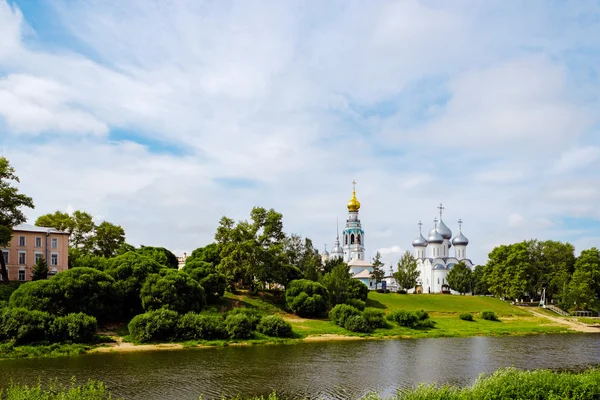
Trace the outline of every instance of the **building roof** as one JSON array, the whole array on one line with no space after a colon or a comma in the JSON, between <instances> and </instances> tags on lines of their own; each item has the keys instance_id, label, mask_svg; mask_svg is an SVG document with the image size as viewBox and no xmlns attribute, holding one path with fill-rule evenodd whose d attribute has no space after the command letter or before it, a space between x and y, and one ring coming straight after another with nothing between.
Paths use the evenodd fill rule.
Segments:
<instances>
[{"instance_id":1,"label":"building roof","mask_svg":"<svg viewBox=\"0 0 600 400\"><path fill-rule=\"evenodd\" d=\"M369 269L365 269L363 270L357 274L352 277L354 278L371 278L371 271L367 270Z\"/></svg>"},{"instance_id":2,"label":"building roof","mask_svg":"<svg viewBox=\"0 0 600 400\"><path fill-rule=\"evenodd\" d=\"M348 266L355 266L368 267L372 267L372 264L365 260L359 259L354 259L349 262L348 261Z\"/></svg>"},{"instance_id":3,"label":"building roof","mask_svg":"<svg viewBox=\"0 0 600 400\"><path fill-rule=\"evenodd\" d=\"M63 234L70 235L70 232L60 231L54 228L48 227L43 227L27 224L21 224L13 227L13 231L26 232L42 233L46 233Z\"/></svg>"}]
</instances>

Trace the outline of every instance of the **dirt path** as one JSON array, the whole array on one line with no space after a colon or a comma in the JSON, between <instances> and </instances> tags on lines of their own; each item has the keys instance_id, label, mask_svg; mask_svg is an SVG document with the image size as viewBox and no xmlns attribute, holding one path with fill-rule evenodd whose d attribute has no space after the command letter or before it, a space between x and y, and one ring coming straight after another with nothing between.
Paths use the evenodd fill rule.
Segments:
<instances>
[{"instance_id":1,"label":"dirt path","mask_svg":"<svg viewBox=\"0 0 600 400\"><path fill-rule=\"evenodd\" d=\"M569 327L569 329L579 332L592 333L600 333L600 328L591 326L581 323L563 318L557 317L553 317L539 312L527 307L522 308L526 310L538 317L547 319L553 322Z\"/></svg>"},{"instance_id":2,"label":"dirt path","mask_svg":"<svg viewBox=\"0 0 600 400\"><path fill-rule=\"evenodd\" d=\"M112 343L108 343L106 346L96 347L88 351L88 353L124 352L154 351L163 350L169 350L182 349L184 346L180 344L171 343L159 344L137 345L128 342L124 342L122 337L114 336L116 342Z\"/></svg>"}]
</instances>

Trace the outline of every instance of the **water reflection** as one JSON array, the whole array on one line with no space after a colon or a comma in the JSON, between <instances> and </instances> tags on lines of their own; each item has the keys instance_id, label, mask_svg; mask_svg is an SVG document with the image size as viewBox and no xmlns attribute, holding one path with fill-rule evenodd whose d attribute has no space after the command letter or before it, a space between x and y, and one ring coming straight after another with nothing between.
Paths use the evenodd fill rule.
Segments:
<instances>
[{"instance_id":1,"label":"water reflection","mask_svg":"<svg viewBox=\"0 0 600 400\"><path fill-rule=\"evenodd\" d=\"M356 398L376 389L384 395L390 395L400 388L416 385L421 382L432 383L470 384L482 372L489 373L501 367L571 369L600 364L600 343L599 336L578 334L519 337L486 337L347 342L311 343L299 345L289 345L195 349L180 351L125 354L99 354L70 358L0 361L0 386L5 386L11 377L20 382L36 382L38 377L56 377L65 381L75 375L79 380L96 379L103 380L114 393L127 399L197 399L201 393L206 399L219 398L223 395L254 395L267 394L274 390L290 398L301 397L335 399Z\"/></svg>"}]
</instances>

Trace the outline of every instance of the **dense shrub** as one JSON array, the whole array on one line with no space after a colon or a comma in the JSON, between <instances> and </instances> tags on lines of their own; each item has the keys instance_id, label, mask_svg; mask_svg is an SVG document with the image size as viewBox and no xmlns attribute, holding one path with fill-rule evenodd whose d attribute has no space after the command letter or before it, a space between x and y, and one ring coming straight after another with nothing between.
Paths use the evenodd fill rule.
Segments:
<instances>
[{"instance_id":1,"label":"dense shrub","mask_svg":"<svg viewBox=\"0 0 600 400\"><path fill-rule=\"evenodd\" d=\"M331 321L340 326L345 326L346 321L349 317L354 316L361 315L361 311L356 308L346 304L337 304L329 313L329 317Z\"/></svg>"},{"instance_id":2,"label":"dense shrub","mask_svg":"<svg viewBox=\"0 0 600 400\"><path fill-rule=\"evenodd\" d=\"M142 246L139 249L135 250L137 254L138 253L151 259L159 264L169 268L176 269L178 268L178 261L177 256L167 249L162 247Z\"/></svg>"},{"instance_id":3,"label":"dense shrub","mask_svg":"<svg viewBox=\"0 0 600 400\"><path fill-rule=\"evenodd\" d=\"M352 332L356 332L365 333L372 331L372 327L371 327L366 319L362 314L357 315L349 316L344 323L344 327L348 330Z\"/></svg>"},{"instance_id":4,"label":"dense shrub","mask_svg":"<svg viewBox=\"0 0 600 400\"><path fill-rule=\"evenodd\" d=\"M497 321L499 320L496 314L496 313L491 310L483 310L481 314L482 319L488 320L491 321Z\"/></svg>"},{"instance_id":5,"label":"dense shrub","mask_svg":"<svg viewBox=\"0 0 600 400\"><path fill-rule=\"evenodd\" d=\"M386 328L385 315L383 311L372 308L368 308L363 311L362 315L366 320L367 322L373 329L378 328Z\"/></svg>"},{"instance_id":6,"label":"dense shrub","mask_svg":"<svg viewBox=\"0 0 600 400\"><path fill-rule=\"evenodd\" d=\"M244 314L239 313L235 314L228 315L225 321L225 325L226 331L229 337L233 339L243 339L250 338L253 332L251 320L248 316Z\"/></svg>"},{"instance_id":7,"label":"dense shrub","mask_svg":"<svg viewBox=\"0 0 600 400\"><path fill-rule=\"evenodd\" d=\"M470 313L461 313L459 316L460 319L462 320L469 321L473 321L473 315Z\"/></svg>"},{"instance_id":8,"label":"dense shrub","mask_svg":"<svg viewBox=\"0 0 600 400\"><path fill-rule=\"evenodd\" d=\"M167 308L182 314L189 312L200 312L205 304L204 290L200 284L183 272L167 270L164 276L157 274L150 275L144 284L140 294L143 308L147 311Z\"/></svg>"},{"instance_id":9,"label":"dense shrub","mask_svg":"<svg viewBox=\"0 0 600 400\"><path fill-rule=\"evenodd\" d=\"M47 340L48 330L52 321L52 317L49 313L35 310L33 311L22 308L5 308L0 315L0 339L6 340L7 339L15 340L19 344L23 344L43 341Z\"/></svg>"},{"instance_id":10,"label":"dense shrub","mask_svg":"<svg viewBox=\"0 0 600 400\"><path fill-rule=\"evenodd\" d=\"M360 301L366 302L368 295L369 290L367 285L356 279L352 279L348 282L347 286L348 298L353 299L362 300Z\"/></svg>"},{"instance_id":11,"label":"dense shrub","mask_svg":"<svg viewBox=\"0 0 600 400\"><path fill-rule=\"evenodd\" d=\"M64 316L55 317L49 328L49 338L53 341L59 342L70 341L76 343L90 343L96 338L97 322L96 318L82 313L74 313Z\"/></svg>"},{"instance_id":12,"label":"dense shrub","mask_svg":"<svg viewBox=\"0 0 600 400\"><path fill-rule=\"evenodd\" d=\"M286 291L286 301L289 308L298 315L303 316L314 316L322 314L327 310L327 307L329 298L327 289L322 284L305 279L301 279L290 282Z\"/></svg>"},{"instance_id":13,"label":"dense shrub","mask_svg":"<svg viewBox=\"0 0 600 400\"><path fill-rule=\"evenodd\" d=\"M151 258L135 252L131 251L108 260L105 271L115 279L115 288L119 292L123 305L121 309L124 317L134 316L143 312L142 304L140 294L142 287L150 275L158 272L165 267Z\"/></svg>"},{"instance_id":14,"label":"dense shrub","mask_svg":"<svg viewBox=\"0 0 600 400\"><path fill-rule=\"evenodd\" d=\"M385 289L379 288L381 289L376 289L376 292L379 293L385 294L390 293L390 290L389 289Z\"/></svg>"},{"instance_id":15,"label":"dense shrub","mask_svg":"<svg viewBox=\"0 0 600 400\"><path fill-rule=\"evenodd\" d=\"M357 299L349 298L351 299L348 299L343 303L349 305L361 311L365 309L365 302L361 300ZM366 285L362 284L360 284L364 286Z\"/></svg>"},{"instance_id":16,"label":"dense shrub","mask_svg":"<svg viewBox=\"0 0 600 400\"><path fill-rule=\"evenodd\" d=\"M262 318L257 328L258 332L269 336L278 337L291 337L293 333L291 324L285 321L280 317L276 315L269 315Z\"/></svg>"},{"instance_id":17,"label":"dense shrub","mask_svg":"<svg viewBox=\"0 0 600 400\"><path fill-rule=\"evenodd\" d=\"M252 330L256 330L257 326L264 315L261 311L255 308L235 308L227 312L227 316L232 315L243 315L247 316L250 321L251 327Z\"/></svg>"},{"instance_id":18,"label":"dense shrub","mask_svg":"<svg viewBox=\"0 0 600 400\"><path fill-rule=\"evenodd\" d=\"M207 303L213 303L223 296L227 285L227 281L225 275L218 273L212 273L198 281L203 288L205 292Z\"/></svg>"},{"instance_id":19,"label":"dense shrub","mask_svg":"<svg viewBox=\"0 0 600 400\"><path fill-rule=\"evenodd\" d=\"M217 316L212 316L200 315L192 312L184 315L179 319L177 327L177 334L180 339L185 340L204 340L227 339L227 334L223 319Z\"/></svg>"},{"instance_id":20,"label":"dense shrub","mask_svg":"<svg viewBox=\"0 0 600 400\"><path fill-rule=\"evenodd\" d=\"M130 322L128 326L130 335L133 340L141 342L156 341L170 341L177 337L177 326L180 318L178 313L174 311L166 309L160 309L135 316Z\"/></svg>"},{"instance_id":21,"label":"dense shrub","mask_svg":"<svg viewBox=\"0 0 600 400\"><path fill-rule=\"evenodd\" d=\"M20 282L10 282L6 283L0 284L0 301L8 301L10 298L12 294L22 283Z\"/></svg>"},{"instance_id":22,"label":"dense shrub","mask_svg":"<svg viewBox=\"0 0 600 400\"><path fill-rule=\"evenodd\" d=\"M434 326L434 322L430 320L427 312L421 310L414 312L409 311L405 310L396 310L389 314L387 317L388 320L393 321L397 323L401 326L412 328L431 328Z\"/></svg>"},{"instance_id":23,"label":"dense shrub","mask_svg":"<svg viewBox=\"0 0 600 400\"><path fill-rule=\"evenodd\" d=\"M407 291L403 289L399 289L397 292L397 294L407 294Z\"/></svg>"},{"instance_id":24,"label":"dense shrub","mask_svg":"<svg viewBox=\"0 0 600 400\"><path fill-rule=\"evenodd\" d=\"M62 272L51 279L29 282L20 286L11 296L9 304L12 307L22 307L32 310L45 311L55 315L63 315L81 312L96 317L99 322L115 319L121 304L118 293L115 288L115 281L109 274L90 268L82 267L72 269Z\"/></svg>"}]
</instances>

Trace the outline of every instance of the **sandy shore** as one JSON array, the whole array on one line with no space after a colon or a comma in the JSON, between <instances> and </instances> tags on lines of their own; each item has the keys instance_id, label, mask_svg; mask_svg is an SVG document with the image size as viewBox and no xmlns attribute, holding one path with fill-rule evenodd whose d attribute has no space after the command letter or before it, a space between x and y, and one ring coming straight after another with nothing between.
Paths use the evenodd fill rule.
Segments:
<instances>
[{"instance_id":1,"label":"sandy shore","mask_svg":"<svg viewBox=\"0 0 600 400\"><path fill-rule=\"evenodd\" d=\"M565 326L574 331L588 333L600 333L600 328L592 326L586 325L586 324L564 318L558 317L553 317L539 312L533 309L526 307L522 307L522 309L525 309L534 315L538 317L547 319L557 324Z\"/></svg>"}]
</instances>

